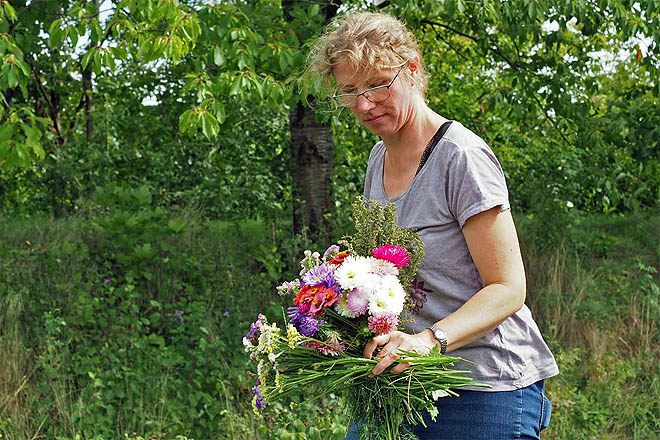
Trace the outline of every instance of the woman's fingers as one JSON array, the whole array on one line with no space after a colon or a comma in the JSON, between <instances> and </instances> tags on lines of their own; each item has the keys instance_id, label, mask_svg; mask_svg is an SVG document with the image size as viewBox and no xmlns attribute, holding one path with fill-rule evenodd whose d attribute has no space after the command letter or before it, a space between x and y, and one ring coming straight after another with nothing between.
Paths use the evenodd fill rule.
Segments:
<instances>
[{"instance_id":1,"label":"woman's fingers","mask_svg":"<svg viewBox=\"0 0 660 440\"><path fill-rule=\"evenodd\" d=\"M388 352L383 356L381 357L379 352L380 361L374 368L370 376L381 374L384 371L399 359L399 357L396 353L392 352Z\"/></svg>"},{"instance_id":2,"label":"woman's fingers","mask_svg":"<svg viewBox=\"0 0 660 440\"><path fill-rule=\"evenodd\" d=\"M401 373L402 372L410 366L411 364L406 362L402 362L392 368L391 371L392 373L397 374Z\"/></svg>"},{"instance_id":3,"label":"woman's fingers","mask_svg":"<svg viewBox=\"0 0 660 440\"><path fill-rule=\"evenodd\" d=\"M392 334L382 334L384 335L379 335L371 339L365 346L363 352L363 356L367 359L371 359L374 350L379 346L387 344L390 340Z\"/></svg>"},{"instance_id":4,"label":"woman's fingers","mask_svg":"<svg viewBox=\"0 0 660 440\"><path fill-rule=\"evenodd\" d=\"M380 360L373 369L370 377L380 374L392 365L399 359L399 355L401 351L410 351L422 354L428 354L430 348L425 345L418 335L411 335L397 331L391 333L374 337L365 347L364 352L364 357L370 359L375 349L379 346L384 346L375 357ZM402 372L411 365L407 362L402 362L392 368L391 372L397 374Z\"/></svg>"}]
</instances>

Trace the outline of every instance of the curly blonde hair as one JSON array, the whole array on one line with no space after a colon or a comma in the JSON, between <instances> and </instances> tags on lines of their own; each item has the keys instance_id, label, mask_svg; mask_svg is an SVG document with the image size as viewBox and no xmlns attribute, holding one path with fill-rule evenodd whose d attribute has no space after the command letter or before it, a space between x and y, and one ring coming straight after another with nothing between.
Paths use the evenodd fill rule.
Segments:
<instances>
[{"instance_id":1,"label":"curly blonde hair","mask_svg":"<svg viewBox=\"0 0 660 440\"><path fill-rule=\"evenodd\" d=\"M312 48L307 60L309 71L320 74L326 86L330 85L330 79L336 66L345 62L356 73L364 74L367 78L382 69L399 67L408 63L413 63L418 67L417 75L413 76L407 71L401 72L412 80L414 85L422 95L426 95L428 79L418 44L414 36L401 21L389 14L368 12L354 12L336 18L327 26L324 33Z\"/></svg>"}]
</instances>

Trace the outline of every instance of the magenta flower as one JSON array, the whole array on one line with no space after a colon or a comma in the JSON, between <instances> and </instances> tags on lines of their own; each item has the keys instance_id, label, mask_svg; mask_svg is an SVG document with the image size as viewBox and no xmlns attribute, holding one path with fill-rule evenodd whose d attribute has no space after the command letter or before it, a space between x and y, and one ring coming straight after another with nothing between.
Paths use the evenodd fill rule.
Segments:
<instances>
[{"instance_id":1,"label":"magenta flower","mask_svg":"<svg viewBox=\"0 0 660 440\"><path fill-rule=\"evenodd\" d=\"M389 333L395 330L398 324L398 319L396 315L392 314L385 313L380 315L374 316L369 316L368 321L369 330L379 335Z\"/></svg>"},{"instance_id":2,"label":"magenta flower","mask_svg":"<svg viewBox=\"0 0 660 440\"><path fill-rule=\"evenodd\" d=\"M372 256L376 258L385 260L389 261L395 265L399 268L403 267L408 265L410 258L406 250L398 246L392 245L385 245L377 248L372 251Z\"/></svg>"}]
</instances>

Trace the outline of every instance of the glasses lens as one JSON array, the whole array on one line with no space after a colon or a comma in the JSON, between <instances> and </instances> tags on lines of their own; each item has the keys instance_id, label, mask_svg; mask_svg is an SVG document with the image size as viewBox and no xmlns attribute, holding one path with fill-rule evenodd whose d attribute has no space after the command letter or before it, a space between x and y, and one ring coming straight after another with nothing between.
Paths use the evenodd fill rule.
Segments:
<instances>
[{"instance_id":1,"label":"glasses lens","mask_svg":"<svg viewBox=\"0 0 660 440\"><path fill-rule=\"evenodd\" d=\"M357 104L357 96L353 95L339 95L337 101L339 105L347 107L355 107Z\"/></svg>"},{"instance_id":2,"label":"glasses lens","mask_svg":"<svg viewBox=\"0 0 660 440\"><path fill-rule=\"evenodd\" d=\"M385 86L381 86L383 87L378 87L371 90L365 92L364 94L370 101L376 103L385 100L390 97L389 87Z\"/></svg>"}]
</instances>

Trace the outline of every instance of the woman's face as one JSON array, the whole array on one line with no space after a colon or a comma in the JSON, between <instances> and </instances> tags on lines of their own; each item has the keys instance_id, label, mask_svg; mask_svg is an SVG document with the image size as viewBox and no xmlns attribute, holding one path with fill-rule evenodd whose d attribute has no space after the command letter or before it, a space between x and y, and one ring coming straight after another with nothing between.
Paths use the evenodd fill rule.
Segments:
<instances>
[{"instance_id":1,"label":"woman's face","mask_svg":"<svg viewBox=\"0 0 660 440\"><path fill-rule=\"evenodd\" d=\"M357 106L350 108L359 121L373 133L381 137L396 134L403 127L412 121L414 114L414 99L417 95L416 89L410 84L409 76L405 74L409 66L405 65L389 88L390 94L389 98L376 103L372 102L362 95L357 98ZM338 86L338 94L359 94L371 88L390 84L401 68L385 69L380 71L368 78L361 72L354 73L346 63L341 63L332 71Z\"/></svg>"}]
</instances>

